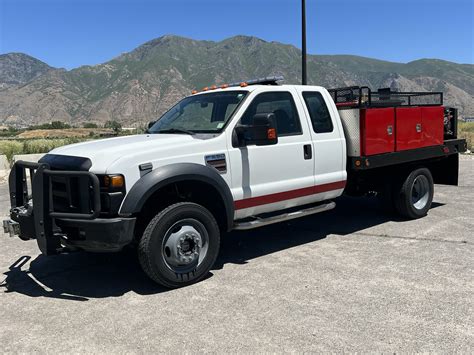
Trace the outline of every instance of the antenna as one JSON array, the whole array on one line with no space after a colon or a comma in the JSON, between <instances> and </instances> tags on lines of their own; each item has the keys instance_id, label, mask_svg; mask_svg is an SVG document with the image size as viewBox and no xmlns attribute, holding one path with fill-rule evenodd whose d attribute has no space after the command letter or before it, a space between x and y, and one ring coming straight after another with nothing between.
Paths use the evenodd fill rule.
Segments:
<instances>
[{"instance_id":1,"label":"antenna","mask_svg":"<svg viewBox=\"0 0 474 355\"><path fill-rule=\"evenodd\" d=\"M306 38L306 11L305 0L302 0L302 85L307 85L307 57Z\"/></svg>"}]
</instances>

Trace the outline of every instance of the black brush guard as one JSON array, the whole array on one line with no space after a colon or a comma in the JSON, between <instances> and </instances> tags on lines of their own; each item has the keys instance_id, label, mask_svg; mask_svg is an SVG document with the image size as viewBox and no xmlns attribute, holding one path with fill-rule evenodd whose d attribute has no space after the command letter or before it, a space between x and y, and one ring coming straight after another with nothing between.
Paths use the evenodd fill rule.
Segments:
<instances>
[{"instance_id":1,"label":"black brush guard","mask_svg":"<svg viewBox=\"0 0 474 355\"><path fill-rule=\"evenodd\" d=\"M55 219L70 219L91 220L99 217L101 210L99 181L96 175L87 171L61 171L51 170L49 165L44 163L35 163L19 161L14 164L9 177L11 208L11 218L20 224L20 238L25 239L36 239L41 252L46 255L56 254L61 251L61 234L55 223ZM63 189L52 189L57 185L61 185ZM28 184L32 190L30 194ZM29 181L27 172L29 172Z\"/></svg>"}]
</instances>

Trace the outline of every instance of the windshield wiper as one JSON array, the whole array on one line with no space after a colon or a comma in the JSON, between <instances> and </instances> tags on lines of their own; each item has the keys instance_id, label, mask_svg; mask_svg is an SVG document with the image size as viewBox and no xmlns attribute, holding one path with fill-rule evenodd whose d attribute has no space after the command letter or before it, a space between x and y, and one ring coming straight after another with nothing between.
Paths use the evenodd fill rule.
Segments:
<instances>
[{"instance_id":1,"label":"windshield wiper","mask_svg":"<svg viewBox=\"0 0 474 355\"><path fill-rule=\"evenodd\" d=\"M182 133L191 135L195 135L195 132L188 130L180 128L172 128L168 129L165 129L154 132L155 133Z\"/></svg>"}]
</instances>

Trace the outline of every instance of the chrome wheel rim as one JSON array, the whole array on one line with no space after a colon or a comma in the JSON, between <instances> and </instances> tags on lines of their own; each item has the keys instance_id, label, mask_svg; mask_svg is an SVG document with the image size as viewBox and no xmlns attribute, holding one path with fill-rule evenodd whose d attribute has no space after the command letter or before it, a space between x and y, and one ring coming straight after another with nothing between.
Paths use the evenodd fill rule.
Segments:
<instances>
[{"instance_id":1,"label":"chrome wheel rim","mask_svg":"<svg viewBox=\"0 0 474 355\"><path fill-rule=\"evenodd\" d=\"M430 194L430 185L427 177L423 175L418 175L414 180L411 191L412 204L417 210L421 210L427 206L429 198Z\"/></svg>"},{"instance_id":2,"label":"chrome wheel rim","mask_svg":"<svg viewBox=\"0 0 474 355\"><path fill-rule=\"evenodd\" d=\"M177 222L168 229L163 240L161 253L164 261L167 267L174 272L179 274L192 272L202 263L206 256L208 251L208 234L203 224L197 220L191 219L185 219Z\"/></svg>"}]
</instances>

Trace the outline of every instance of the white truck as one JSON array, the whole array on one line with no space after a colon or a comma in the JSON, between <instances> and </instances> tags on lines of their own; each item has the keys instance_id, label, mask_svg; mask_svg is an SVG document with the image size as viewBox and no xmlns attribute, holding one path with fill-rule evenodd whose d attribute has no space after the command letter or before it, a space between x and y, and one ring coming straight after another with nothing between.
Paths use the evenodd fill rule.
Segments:
<instances>
[{"instance_id":1,"label":"white truck","mask_svg":"<svg viewBox=\"0 0 474 355\"><path fill-rule=\"evenodd\" d=\"M433 183L458 185L458 153L466 150L466 142L456 138L456 110L442 106L442 93L398 93L387 90L371 91L363 86L329 90L316 86L279 85L280 76L246 82L206 88L183 99L149 127L145 134L90 141L54 149L37 163L17 162L10 173L11 218L3 222L5 231L24 240L36 239L42 254L49 255L77 250L96 252L114 252L128 246L136 246L142 267L151 279L171 289L203 280L218 256L221 235L227 231L249 229L329 210L335 207L335 199L344 193L354 195L380 193L387 205L406 218L414 219L426 215L433 200Z\"/></svg>"}]
</instances>

